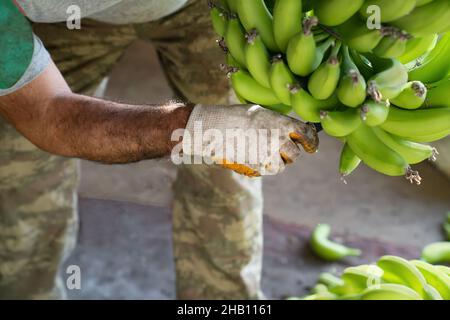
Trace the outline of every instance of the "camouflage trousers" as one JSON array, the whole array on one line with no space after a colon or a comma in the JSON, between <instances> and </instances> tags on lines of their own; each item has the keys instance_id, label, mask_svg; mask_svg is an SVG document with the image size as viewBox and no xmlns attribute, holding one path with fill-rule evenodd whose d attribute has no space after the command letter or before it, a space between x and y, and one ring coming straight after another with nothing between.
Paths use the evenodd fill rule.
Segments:
<instances>
[{"instance_id":1,"label":"camouflage trousers","mask_svg":"<svg viewBox=\"0 0 450 320\"><path fill-rule=\"evenodd\" d=\"M174 186L173 221L173 241L177 280L177 297L184 299L253 299L261 297L260 286L262 247L262 207L261 180L246 178L224 169L199 165L180 166ZM77 161L51 155L37 149L0 118L0 298L39 299L64 297L61 282L58 277L58 270L75 243L77 227L76 190L78 176ZM66 80L74 92L92 94L100 83L108 74L130 44L137 39L149 40L156 48L167 77L177 95L192 102L207 104L225 104L235 102L227 80L217 67L224 55L215 44L216 39L209 21L209 12L205 0L192 0L185 8L170 16L155 22L136 25L109 25L87 20L82 21L82 30L68 30L64 24L34 24L34 31L43 41Z\"/></svg>"}]
</instances>

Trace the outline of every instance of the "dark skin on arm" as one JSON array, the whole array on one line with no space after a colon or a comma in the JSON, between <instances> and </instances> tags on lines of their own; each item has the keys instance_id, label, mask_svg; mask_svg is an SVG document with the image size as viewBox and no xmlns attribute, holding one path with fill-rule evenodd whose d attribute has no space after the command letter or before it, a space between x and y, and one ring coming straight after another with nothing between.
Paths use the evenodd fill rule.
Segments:
<instances>
[{"instance_id":1,"label":"dark skin on arm","mask_svg":"<svg viewBox=\"0 0 450 320\"><path fill-rule=\"evenodd\" d=\"M191 104L169 103L165 105L143 106L137 106L117 103L75 94L70 89L55 65L51 63L41 75L29 84L15 92L6 96L0 96L0 114L7 120L24 136L41 149L54 154L67 157L72 157L111 164L128 163L170 155L171 150L179 141L171 141L172 132L177 129L186 127L189 116L193 108Z\"/></svg>"}]
</instances>

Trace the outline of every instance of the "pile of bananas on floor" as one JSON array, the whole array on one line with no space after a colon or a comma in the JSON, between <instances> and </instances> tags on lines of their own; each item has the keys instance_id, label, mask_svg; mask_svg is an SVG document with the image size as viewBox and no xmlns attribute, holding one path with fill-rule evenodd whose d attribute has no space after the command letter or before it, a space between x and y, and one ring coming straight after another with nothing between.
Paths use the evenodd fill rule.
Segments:
<instances>
[{"instance_id":1,"label":"pile of bananas on floor","mask_svg":"<svg viewBox=\"0 0 450 320\"><path fill-rule=\"evenodd\" d=\"M218 42L227 54L226 63L220 65L230 78L233 88L242 102L257 104L284 114L294 112L305 121L321 124L325 132L343 142L340 171L343 176L349 175L363 162L378 172L391 176L404 176L412 183L421 184L420 174L410 166L428 159L434 160L438 153L429 143L443 138L450 134L450 0L447 0L222 0L210 0L211 15L214 28L221 38Z\"/></svg>"},{"instance_id":2,"label":"pile of bananas on floor","mask_svg":"<svg viewBox=\"0 0 450 320\"><path fill-rule=\"evenodd\" d=\"M320 276L319 283L312 289L312 294L301 299L308 300L450 300L450 268L445 266L433 265L421 260L408 260L395 256L385 256L380 258L376 264L351 267L345 269L340 277L338 277L330 273L325 273ZM301 298L290 298L296 300Z\"/></svg>"},{"instance_id":3,"label":"pile of bananas on floor","mask_svg":"<svg viewBox=\"0 0 450 320\"><path fill-rule=\"evenodd\" d=\"M443 230L448 241L435 242L424 247L421 254L420 260L407 260L397 256L383 256L375 264L355 266L345 269L339 277L333 273L327 272L321 274L316 285L308 296L299 298L293 297L288 299L293 300L450 300L450 268L441 264L450 263L450 212L448 212L443 225ZM330 226L326 224L319 224L312 233L310 241L311 248L317 257L325 261L332 262L340 261L348 257L356 257L361 255L362 251L356 248L348 247L329 238L331 230Z\"/></svg>"}]
</instances>

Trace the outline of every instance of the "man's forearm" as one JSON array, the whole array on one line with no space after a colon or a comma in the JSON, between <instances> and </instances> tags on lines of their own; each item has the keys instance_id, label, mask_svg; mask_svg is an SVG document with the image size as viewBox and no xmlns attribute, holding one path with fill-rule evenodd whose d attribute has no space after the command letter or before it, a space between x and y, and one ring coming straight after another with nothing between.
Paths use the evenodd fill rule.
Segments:
<instances>
[{"instance_id":1,"label":"man's forearm","mask_svg":"<svg viewBox=\"0 0 450 320\"><path fill-rule=\"evenodd\" d=\"M179 128L185 128L190 114L192 110L192 106L174 103L157 106L136 106L117 103L74 94L63 94L53 98L44 109L38 121L22 121L29 124L27 128L18 128L26 136L39 147L51 153L69 157L74 157L106 163L125 163L134 162L146 159L162 157L168 155L176 143L171 141L172 132Z\"/></svg>"}]
</instances>

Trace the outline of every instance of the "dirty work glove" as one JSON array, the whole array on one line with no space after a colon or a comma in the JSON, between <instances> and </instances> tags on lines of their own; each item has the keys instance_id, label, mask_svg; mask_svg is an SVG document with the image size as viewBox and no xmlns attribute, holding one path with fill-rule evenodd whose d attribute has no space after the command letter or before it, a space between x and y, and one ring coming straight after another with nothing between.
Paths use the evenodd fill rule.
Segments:
<instances>
[{"instance_id":1,"label":"dirty work glove","mask_svg":"<svg viewBox=\"0 0 450 320\"><path fill-rule=\"evenodd\" d=\"M314 126L263 108L257 105L210 106L196 105L190 117L183 138L183 160L195 163L217 164L253 178L264 175L274 175L284 171L286 164L292 163L301 154L300 145L307 153L315 153L318 148L318 139L316 130Z\"/></svg>"}]
</instances>

